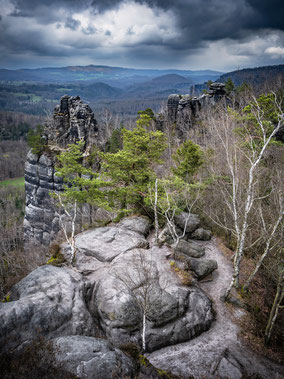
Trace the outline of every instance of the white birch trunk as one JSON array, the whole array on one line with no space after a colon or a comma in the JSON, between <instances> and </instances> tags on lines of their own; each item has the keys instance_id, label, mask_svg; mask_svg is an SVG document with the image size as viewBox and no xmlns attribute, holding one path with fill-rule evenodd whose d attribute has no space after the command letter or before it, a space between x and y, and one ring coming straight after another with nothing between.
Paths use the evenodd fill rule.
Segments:
<instances>
[{"instance_id":1,"label":"white birch trunk","mask_svg":"<svg viewBox=\"0 0 284 379\"><path fill-rule=\"evenodd\" d=\"M269 343L274 324L277 318L280 307L284 296L283 283L283 277L284 271L282 270L280 274L279 281L277 287L277 291L274 300L265 332L265 344Z\"/></svg>"},{"instance_id":2,"label":"white birch trunk","mask_svg":"<svg viewBox=\"0 0 284 379\"><path fill-rule=\"evenodd\" d=\"M251 161L251 166L249 172L249 179L247 192L245 204L245 209L244 213L243 222L240 231L240 237L234 259L234 272L232 280L229 286L224 295L225 300L227 299L230 293L233 286L237 288L239 287L239 279L240 265L243 257L248 226L248 217L254 201L254 189L255 171L259 164L270 142L273 137L281 127L283 121L284 115L283 113L279 114L279 120L277 126L269 136L270 137L266 138L265 131L262 121L259 115L260 113L256 115L257 121L263 132L263 138L264 144L261 150L257 155L255 149L253 152L253 157ZM258 111L260 111L259 105L255 100Z\"/></svg>"},{"instance_id":3,"label":"white birch trunk","mask_svg":"<svg viewBox=\"0 0 284 379\"><path fill-rule=\"evenodd\" d=\"M271 242L276 231L283 217L283 211L282 211L279 216L269 237L266 243L266 246L264 252L260 258L254 270L249 277L246 282L244 286L244 290L247 290L249 287L251 283L251 282L257 273L267 255L269 254L271 245Z\"/></svg>"},{"instance_id":4,"label":"white birch trunk","mask_svg":"<svg viewBox=\"0 0 284 379\"><path fill-rule=\"evenodd\" d=\"M155 242L158 243L159 233L159 229L158 214L157 210L158 196L158 180L156 177L155 184L155 195L154 206L154 210L155 228Z\"/></svg>"},{"instance_id":5,"label":"white birch trunk","mask_svg":"<svg viewBox=\"0 0 284 379\"><path fill-rule=\"evenodd\" d=\"M142 335L141 333L142 341L142 347L144 353L146 350L146 315L144 310L143 312L142 329Z\"/></svg>"}]
</instances>

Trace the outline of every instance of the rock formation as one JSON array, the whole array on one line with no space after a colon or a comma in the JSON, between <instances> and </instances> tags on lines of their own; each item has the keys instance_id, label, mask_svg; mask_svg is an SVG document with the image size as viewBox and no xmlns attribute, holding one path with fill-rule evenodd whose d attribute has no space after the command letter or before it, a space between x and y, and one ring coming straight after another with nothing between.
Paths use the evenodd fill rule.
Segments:
<instances>
[{"instance_id":1,"label":"rock formation","mask_svg":"<svg viewBox=\"0 0 284 379\"><path fill-rule=\"evenodd\" d=\"M150 359L164 359L163 351L181 349L189 350L190 366L182 357L175 361L175 370L181 358L181 377L191 377L188 372L197 371L198 375L193 377L227 378L236 371L236 378L250 372L251 377L276 378L281 368L270 363L270 369L265 371L263 362L247 351L239 352L235 363L237 353L234 346L225 347L218 326L227 320L222 312L222 319L212 324L214 318L211 301L201 289L199 283L193 279L192 284L184 284L171 263L176 262L175 268L193 271L198 279L202 279L218 267L212 255L212 244L209 250L209 259L202 257L208 257L207 242L191 240L196 230L200 229L200 222L197 216L181 214L177 219L181 228L190 217L188 231L174 255L172 249L165 243L161 248L153 244L149 219L137 216L124 218L119 223L86 231L77 235L76 242L77 250L75 268L65 264L60 267L47 265L37 268L13 287L8 302L0 304L0 353L7 361L32 359L32 365L39 365L41 373L43 368L55 378L111 378L116 377L162 378L162 374L147 362L142 355L138 360L137 347L142 347L143 313L146 313L145 334L146 350ZM200 338L204 341L201 348L210 358L205 371L202 351L196 357L195 341ZM62 244L61 250L66 259L71 258L68 245ZM214 339L209 334L217 322L217 330L212 332ZM163 363L161 368L167 367L171 371L171 364ZM207 343L219 350L206 348ZM220 356L219 348L227 352ZM215 295L214 301L219 301L219 295ZM216 256L222 265L222 258ZM201 258L196 258L197 251ZM193 345L179 344L185 342ZM213 374L209 374L211 366ZM191 345L193 353L191 358Z\"/></svg>"},{"instance_id":2,"label":"rock formation","mask_svg":"<svg viewBox=\"0 0 284 379\"><path fill-rule=\"evenodd\" d=\"M170 270L170 263L167 257L172 253L168 247L159 248L156 246L149 248L148 236L151 224L148 218L133 216L121 220L118 224L92 229L79 234L76 239L77 254L75 267L56 267L47 265L37 268L12 288L9 303L0 303L0 344L2 352L20 351L40 336L52 342L55 352L54 365L60 367L63 362L65 370L81 377L90 378L80 374L92 371L96 365L96 372L107 378L116 369L124 376L134 377L134 363L119 350L130 344L142 347L141 339L143 311L146 315L146 327L145 338L147 351L153 351L162 347L190 340L209 328L213 320L211 301L207 297L199 288L182 284L174 272ZM69 259L69 248L65 243L61 248L65 258ZM97 340L97 336L106 336L108 341ZM68 350L68 356L64 353Z\"/></svg>"},{"instance_id":3,"label":"rock formation","mask_svg":"<svg viewBox=\"0 0 284 379\"><path fill-rule=\"evenodd\" d=\"M193 97L189 95L183 95L173 94L168 97L167 108L167 116L166 120L158 119L159 128L162 129L164 128L163 123L167 122L175 125L175 132L177 137L181 140L185 138L187 134L187 130L191 128L194 122L194 120L198 115L199 111L203 108L209 105L213 105L217 102L224 98L228 100L226 96L225 84L221 83L212 83L209 90L207 94L204 94L199 97Z\"/></svg>"},{"instance_id":4,"label":"rock formation","mask_svg":"<svg viewBox=\"0 0 284 379\"><path fill-rule=\"evenodd\" d=\"M46 141L45 151L40 155L34 154L30 151L28 154L25 169L26 197L26 206L24 224L24 234L26 243L40 244L46 246L55 238L59 230L58 220L55 216L52 202L49 195L50 191L61 189L61 180L54 175L54 165L56 152L70 144L82 139L85 143L86 152L93 144L98 145L101 137L94 114L88 105L83 103L79 97L71 97L66 95L61 98L60 105L55 107L53 117L47 121L44 133L44 137Z\"/></svg>"}]
</instances>

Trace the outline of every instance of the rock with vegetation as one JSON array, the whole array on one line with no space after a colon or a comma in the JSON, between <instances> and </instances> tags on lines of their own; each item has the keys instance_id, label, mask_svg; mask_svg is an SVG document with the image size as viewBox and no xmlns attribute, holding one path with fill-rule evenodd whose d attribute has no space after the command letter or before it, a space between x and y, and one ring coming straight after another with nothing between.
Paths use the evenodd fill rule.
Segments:
<instances>
[{"instance_id":1,"label":"rock with vegetation","mask_svg":"<svg viewBox=\"0 0 284 379\"><path fill-rule=\"evenodd\" d=\"M183 95L173 94L168 97L167 108L167 114L164 120L158 119L158 125L161 130L165 130L165 125L169 123L175 125L175 133L177 137L181 140L185 139L188 131L193 125L196 119L198 119L198 115L201 109L205 107L213 105L223 99L228 100L226 95L225 84L221 83L211 83L208 92L198 97L193 96L189 95Z\"/></svg>"},{"instance_id":2,"label":"rock with vegetation","mask_svg":"<svg viewBox=\"0 0 284 379\"><path fill-rule=\"evenodd\" d=\"M200 225L200 220L199 216L195 214L191 214L184 212L181 213L175 217L175 222L179 228L180 228L183 232L184 228L186 233L191 233L197 229Z\"/></svg>"},{"instance_id":3,"label":"rock with vegetation","mask_svg":"<svg viewBox=\"0 0 284 379\"><path fill-rule=\"evenodd\" d=\"M24 236L26 244L41 244L48 246L56 237L60 229L58 219L55 215L53 202L49 195L52 190L60 191L62 187L62 179L55 176L55 168L54 168L56 152L60 151L70 143L74 143L80 140L84 141L84 150L87 155L92 145L98 145L100 138L99 130L93 113L89 106L81 101L79 97L71 97L66 95L61 98L60 105L56 106L52 117L47 120L43 134L39 136L40 140L44 139L44 144L40 150L38 146L38 139L35 139L36 143L36 154L33 153L34 148L28 153L25 168L26 198L26 206L24 224Z\"/></svg>"},{"instance_id":4,"label":"rock with vegetation","mask_svg":"<svg viewBox=\"0 0 284 379\"><path fill-rule=\"evenodd\" d=\"M180 282L175 273L170 272L169 278L169 262L165 259L172 251L166 246L160 249L157 246L145 249L146 236L150 225L148 218L135 216L123 219L117 224L107 227L98 228L79 234L76 239L77 252L76 259L76 267L89 282L88 303L89 310L95 319L99 319L102 327L107 337L116 347L129 342L142 346L142 335L143 313L146 318L145 336L146 350L151 351L162 347L191 339L196 335L208 329L213 319L210 300L199 289L187 286ZM68 248L64 247L64 253L68 260Z\"/></svg>"},{"instance_id":5,"label":"rock with vegetation","mask_svg":"<svg viewBox=\"0 0 284 379\"><path fill-rule=\"evenodd\" d=\"M49 146L62 147L68 147L66 146L79 140L84 140L86 144L86 147L91 145L97 143L99 136L99 131L97 123L94 117L94 114L89 105L82 101L79 96L73 97L66 95L60 99L60 105L55 106L53 117L47 125L46 132Z\"/></svg>"}]
</instances>

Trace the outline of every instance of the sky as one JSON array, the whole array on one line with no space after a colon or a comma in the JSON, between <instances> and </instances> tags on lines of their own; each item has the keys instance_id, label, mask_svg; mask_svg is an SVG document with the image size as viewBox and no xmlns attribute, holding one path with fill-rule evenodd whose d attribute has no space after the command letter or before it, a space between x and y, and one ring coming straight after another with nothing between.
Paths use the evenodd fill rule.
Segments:
<instances>
[{"instance_id":1,"label":"sky","mask_svg":"<svg viewBox=\"0 0 284 379\"><path fill-rule=\"evenodd\" d=\"M46 67L57 67L89 64L141 68L168 68L196 70L207 69L222 71L230 71L243 68L279 64L284 64L284 0L65 0L0 0L0 67L10 69Z\"/></svg>"}]
</instances>

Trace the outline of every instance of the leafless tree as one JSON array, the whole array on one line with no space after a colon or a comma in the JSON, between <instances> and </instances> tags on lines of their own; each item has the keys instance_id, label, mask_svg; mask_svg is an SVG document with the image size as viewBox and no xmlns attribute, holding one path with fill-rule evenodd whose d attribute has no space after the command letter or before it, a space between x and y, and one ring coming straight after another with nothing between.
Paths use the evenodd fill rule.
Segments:
<instances>
[{"instance_id":1,"label":"leafless tree","mask_svg":"<svg viewBox=\"0 0 284 379\"><path fill-rule=\"evenodd\" d=\"M147 320L152 308L152 300L151 302L153 287L158 280L158 271L148 250L143 250L139 249L134 257L130 267L125 270L123 274L116 272L114 276L122 282L130 292L138 305L142 313L141 328L142 350L146 351L147 347L146 334L147 324Z\"/></svg>"},{"instance_id":2,"label":"leafless tree","mask_svg":"<svg viewBox=\"0 0 284 379\"><path fill-rule=\"evenodd\" d=\"M270 195L268 194L263 195L259 192L260 164L271 141L282 125L284 121L284 115L282 108L281 100L273 92L274 100L274 104L278 117L278 122L270 132L264 117L264 113L257 99L253 96L251 104L251 111L255 119L257 127L260 132L261 145L256 143L256 137L244 122L241 126L247 141L242 140L236 131L239 126L239 121L232 112L225 108L219 109L215 113L207 114L207 124L213 140L213 146L216 154L211 161L210 167L211 173L216 180L214 184L217 186L223 206L227 209L228 214L233 221L228 223L226 217L221 218L218 214L208 214L212 221L225 230L230 231L234 236L236 240L236 246L234 258L234 271L232 279L223 299L227 299L234 285L238 289L239 283L240 265L242 261L245 249L249 248L248 241L248 236L250 229L249 221L255 207L255 203ZM245 142L246 148L243 147Z\"/></svg>"},{"instance_id":3,"label":"leafless tree","mask_svg":"<svg viewBox=\"0 0 284 379\"><path fill-rule=\"evenodd\" d=\"M71 202L65 202L61 193L59 192L54 192L50 195L57 201L54 202L55 214L57 216L66 241L71 251L71 263L73 265L76 252L75 235L77 218L78 212L78 208L77 201Z\"/></svg>"}]
</instances>

